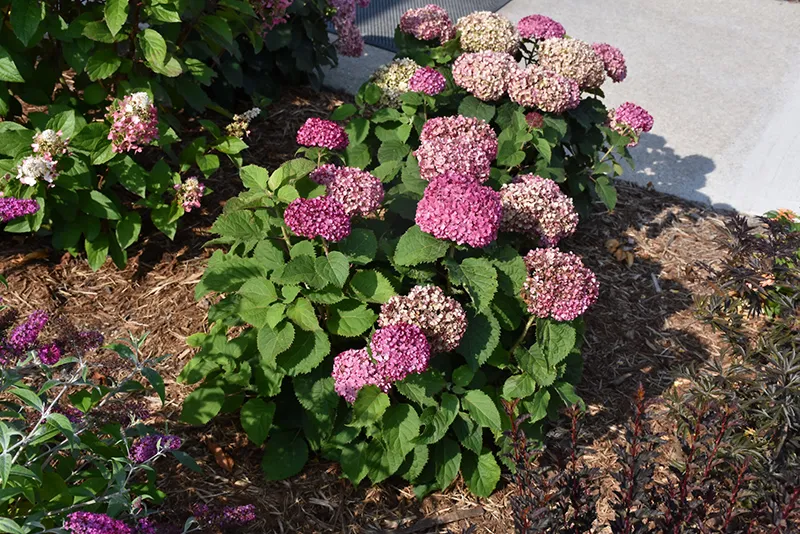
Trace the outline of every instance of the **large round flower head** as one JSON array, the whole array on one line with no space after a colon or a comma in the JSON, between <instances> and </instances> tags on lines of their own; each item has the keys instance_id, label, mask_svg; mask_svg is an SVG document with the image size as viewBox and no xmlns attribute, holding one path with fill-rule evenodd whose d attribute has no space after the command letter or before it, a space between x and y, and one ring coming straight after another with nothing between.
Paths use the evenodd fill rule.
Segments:
<instances>
[{"instance_id":1,"label":"large round flower head","mask_svg":"<svg viewBox=\"0 0 800 534\"><path fill-rule=\"evenodd\" d=\"M621 82L627 77L627 66L622 52L617 48L611 45L604 43L595 43L591 45L595 52L603 62L606 73L614 82Z\"/></svg>"},{"instance_id":2,"label":"large round flower head","mask_svg":"<svg viewBox=\"0 0 800 534\"><path fill-rule=\"evenodd\" d=\"M39 211L40 207L37 201L32 199L22 199L10 197L0 197L0 222L4 223L16 218L33 214Z\"/></svg>"},{"instance_id":3,"label":"large round flower head","mask_svg":"<svg viewBox=\"0 0 800 534\"><path fill-rule=\"evenodd\" d=\"M483 151L491 161L496 158L498 146L497 135L488 123L478 118L458 116L438 117L430 119L424 124L420 136L420 142L425 143L437 140L460 140Z\"/></svg>"},{"instance_id":4,"label":"large round flower head","mask_svg":"<svg viewBox=\"0 0 800 534\"><path fill-rule=\"evenodd\" d=\"M489 157L484 149L460 139L435 139L421 144L418 150L413 153L418 159L421 177L425 180L430 181L446 172L452 172L469 177L484 183L490 176L492 158Z\"/></svg>"},{"instance_id":5,"label":"large round flower head","mask_svg":"<svg viewBox=\"0 0 800 534\"><path fill-rule=\"evenodd\" d=\"M580 104L580 90L578 84L573 80L559 75L554 72L538 66L530 66L526 68L515 67L509 76L508 93L511 100L520 105L527 107L535 107L550 113L562 113L569 109L573 109Z\"/></svg>"},{"instance_id":6,"label":"large round flower head","mask_svg":"<svg viewBox=\"0 0 800 534\"><path fill-rule=\"evenodd\" d=\"M639 137L643 132L648 132L652 129L654 122L653 117L643 108L631 102L627 102L614 109L610 110L608 121L609 126L620 134L633 138L627 146L631 147L637 145Z\"/></svg>"},{"instance_id":7,"label":"large round flower head","mask_svg":"<svg viewBox=\"0 0 800 534\"><path fill-rule=\"evenodd\" d=\"M476 248L485 247L496 239L502 215L502 204L498 193L489 187L483 186L470 177L449 172L432 180L425 190L424 195L417 206L415 221L422 231L430 234L437 238L451 240L460 245L465 244Z\"/></svg>"},{"instance_id":8,"label":"large round flower head","mask_svg":"<svg viewBox=\"0 0 800 534\"><path fill-rule=\"evenodd\" d=\"M602 60L595 52L591 45L581 40L564 38L560 39L544 39L538 51L539 65L562 76L575 80L581 89L599 88L605 79L605 68Z\"/></svg>"},{"instance_id":9,"label":"large round flower head","mask_svg":"<svg viewBox=\"0 0 800 534\"><path fill-rule=\"evenodd\" d=\"M295 234L312 239L318 236L329 241L337 242L348 236L351 230L350 219L343 207L338 201L328 195L311 199L299 198L291 202L284 212L284 219L287 225Z\"/></svg>"},{"instance_id":10,"label":"large round flower head","mask_svg":"<svg viewBox=\"0 0 800 534\"><path fill-rule=\"evenodd\" d=\"M48 153L41 155L31 155L24 158L17 167L17 179L23 184L30 186L35 186L41 179L51 185L58 176L57 163Z\"/></svg>"},{"instance_id":11,"label":"large round flower head","mask_svg":"<svg viewBox=\"0 0 800 534\"><path fill-rule=\"evenodd\" d=\"M142 151L142 147L149 144L158 137L158 116L157 109L147 93L143 92L138 92L126 96L121 100L116 100L108 109L107 119L112 123L109 131L108 138L112 143L112 150L118 153L130 151L137 153Z\"/></svg>"},{"instance_id":12,"label":"large round flower head","mask_svg":"<svg viewBox=\"0 0 800 534\"><path fill-rule=\"evenodd\" d=\"M359 390L363 387L369 385L375 385L385 392L389 390L391 384L382 374L376 362L372 360L367 348L355 350L349 350L341 353L334 358L332 375L336 393L350 403L355 401Z\"/></svg>"},{"instance_id":13,"label":"large round flower head","mask_svg":"<svg viewBox=\"0 0 800 534\"><path fill-rule=\"evenodd\" d=\"M325 148L338 151L343 150L348 146L349 142L348 136L344 129L338 124L331 121L318 118L309 118L297 132L296 140L298 144L308 147L316 147Z\"/></svg>"},{"instance_id":14,"label":"large round flower head","mask_svg":"<svg viewBox=\"0 0 800 534\"><path fill-rule=\"evenodd\" d=\"M512 54L517 51L520 38L512 22L503 16L487 11L478 11L465 16L459 19L455 27L460 33L460 40L461 48L466 52L481 52L485 51L502 52Z\"/></svg>"},{"instance_id":15,"label":"large round flower head","mask_svg":"<svg viewBox=\"0 0 800 534\"><path fill-rule=\"evenodd\" d=\"M512 182L501 186L500 195L503 206L503 216L500 230L523 233L535 238L539 237L546 246L555 246L559 240L572 234L576 230L579 219L571 198L564 194L554 181L534 175L529 174L519 176Z\"/></svg>"},{"instance_id":16,"label":"large round flower head","mask_svg":"<svg viewBox=\"0 0 800 534\"><path fill-rule=\"evenodd\" d=\"M562 38L566 33L564 28L561 24L549 17L539 14L535 14L524 17L517 23L517 29L521 37L525 39L540 40L551 38Z\"/></svg>"},{"instance_id":17,"label":"large round flower head","mask_svg":"<svg viewBox=\"0 0 800 534\"><path fill-rule=\"evenodd\" d=\"M410 80L421 66L409 58L400 58L378 68L371 77L371 81L377 85L383 92L378 103L383 106L398 107L401 105L400 96L410 91L409 86Z\"/></svg>"},{"instance_id":18,"label":"large round flower head","mask_svg":"<svg viewBox=\"0 0 800 534\"><path fill-rule=\"evenodd\" d=\"M372 356L385 379L392 382L401 380L409 374L423 372L427 369L431 354L429 342L421 328L415 324L397 323L377 330L373 335L371 343Z\"/></svg>"},{"instance_id":19,"label":"large round flower head","mask_svg":"<svg viewBox=\"0 0 800 534\"><path fill-rule=\"evenodd\" d=\"M327 183L327 194L340 203L349 216L367 216L377 211L383 201L384 195L383 185L380 180L368 172L352 167L340 167L335 170L334 178Z\"/></svg>"},{"instance_id":20,"label":"large round flower head","mask_svg":"<svg viewBox=\"0 0 800 534\"><path fill-rule=\"evenodd\" d=\"M338 167L334 164L327 163L320 166L310 173L308 178L317 183L323 185L327 185L335 179Z\"/></svg>"},{"instance_id":21,"label":"large round flower head","mask_svg":"<svg viewBox=\"0 0 800 534\"><path fill-rule=\"evenodd\" d=\"M47 153L52 157L56 157L68 153L68 143L69 139L64 139L61 131L55 131L50 128L36 134L33 139L31 146L34 152L42 155Z\"/></svg>"},{"instance_id":22,"label":"large round flower head","mask_svg":"<svg viewBox=\"0 0 800 534\"><path fill-rule=\"evenodd\" d=\"M467 328L467 320L465 312L459 303L454 299L445 295L443 290L437 286L416 286L405 296L392 296L381 308L378 323L382 328L397 324L404 323L416 325L424 332L430 344L430 348L433 353L447 352L454 350L459 344Z\"/></svg>"},{"instance_id":23,"label":"large round flower head","mask_svg":"<svg viewBox=\"0 0 800 534\"><path fill-rule=\"evenodd\" d=\"M456 34L456 30L446 11L438 5L429 4L423 7L408 10L401 16L399 27L402 32L412 35L420 40L426 41L436 39L442 44L454 38Z\"/></svg>"},{"instance_id":24,"label":"large round flower head","mask_svg":"<svg viewBox=\"0 0 800 534\"><path fill-rule=\"evenodd\" d=\"M500 99L506 91L510 72L517 65L512 56L504 52L480 52L463 54L454 61L452 72L455 84L463 88L477 98L484 101L492 101Z\"/></svg>"},{"instance_id":25,"label":"large round flower head","mask_svg":"<svg viewBox=\"0 0 800 534\"><path fill-rule=\"evenodd\" d=\"M572 253L565 253L553 248L532 249L524 259L528 270L528 277L523 286L521 296L526 303L531 314L539 318L552 318L558 321L570 321L584 313L597 299L599 292L599 285L593 272L585 267L579 256Z\"/></svg>"},{"instance_id":26,"label":"large round flower head","mask_svg":"<svg viewBox=\"0 0 800 534\"><path fill-rule=\"evenodd\" d=\"M446 86L446 80L444 76L433 68L427 67L423 67L416 71L409 81L409 90L422 93L429 95L434 96L442 92Z\"/></svg>"},{"instance_id":27,"label":"large round flower head","mask_svg":"<svg viewBox=\"0 0 800 534\"><path fill-rule=\"evenodd\" d=\"M79 511L69 514L63 524L63 528L72 534L133 534L133 530L123 522L112 518L105 514Z\"/></svg>"}]
</instances>

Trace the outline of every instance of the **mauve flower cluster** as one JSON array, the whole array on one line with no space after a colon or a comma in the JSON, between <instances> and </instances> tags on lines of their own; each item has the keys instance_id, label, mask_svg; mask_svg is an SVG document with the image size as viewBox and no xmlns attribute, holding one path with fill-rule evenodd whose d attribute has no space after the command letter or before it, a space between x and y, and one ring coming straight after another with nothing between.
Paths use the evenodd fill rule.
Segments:
<instances>
[{"instance_id":1,"label":"mauve flower cluster","mask_svg":"<svg viewBox=\"0 0 800 534\"><path fill-rule=\"evenodd\" d=\"M409 84L411 79L421 66L413 60L409 58L400 58L378 68L369 79L383 91L378 105L399 108L401 104L400 96L410 91Z\"/></svg>"},{"instance_id":2,"label":"mauve flower cluster","mask_svg":"<svg viewBox=\"0 0 800 534\"><path fill-rule=\"evenodd\" d=\"M535 238L540 238L545 246L555 246L561 239L570 235L576 230L579 219L571 198L562 192L558 185L552 180L529 174L517 176L513 182L503 185L499 191L503 207L503 216L500 230L523 233Z\"/></svg>"},{"instance_id":3,"label":"mauve flower cluster","mask_svg":"<svg viewBox=\"0 0 800 534\"><path fill-rule=\"evenodd\" d=\"M532 315L539 318L552 318L558 321L570 321L584 313L597 299L599 292L599 285L593 272L585 267L579 256L572 253L565 253L553 248L532 249L524 258L528 271L528 276L523 286L521 295Z\"/></svg>"},{"instance_id":4,"label":"mauve flower cluster","mask_svg":"<svg viewBox=\"0 0 800 534\"><path fill-rule=\"evenodd\" d=\"M423 143L414 153L419 163L421 177L425 180L430 181L445 173L450 172L477 179L481 182L489 180L491 167L491 160L484 150L457 138L451 139L437 139Z\"/></svg>"},{"instance_id":5,"label":"mauve flower cluster","mask_svg":"<svg viewBox=\"0 0 800 534\"><path fill-rule=\"evenodd\" d=\"M17 167L17 179L23 184L30 186L36 186L40 179L52 185L58 174L56 169L57 163L50 154L45 153L41 155L31 155L24 158Z\"/></svg>"},{"instance_id":6,"label":"mauve flower cluster","mask_svg":"<svg viewBox=\"0 0 800 534\"><path fill-rule=\"evenodd\" d=\"M382 305L378 321L379 326L386 328L392 325L403 324L417 325L427 337L432 353L448 352L454 350L459 344L467 329L467 320L465 312L459 303L454 299L445 295L443 290L437 286L416 286L405 296L395 295Z\"/></svg>"},{"instance_id":7,"label":"mauve flower cluster","mask_svg":"<svg viewBox=\"0 0 800 534\"><path fill-rule=\"evenodd\" d=\"M112 123L108 137L112 144L113 151L118 153L130 151L141 152L142 147L149 144L158 137L158 114L155 106L147 93L143 92L138 92L126 96L121 100L116 100L108 109L107 119Z\"/></svg>"},{"instance_id":8,"label":"mauve flower cluster","mask_svg":"<svg viewBox=\"0 0 800 534\"><path fill-rule=\"evenodd\" d=\"M252 3L254 9L262 20L263 27L265 32L272 29L277 26L288 21L286 14L287 9L292 5L293 0L255 0Z\"/></svg>"},{"instance_id":9,"label":"mauve flower cluster","mask_svg":"<svg viewBox=\"0 0 800 534\"><path fill-rule=\"evenodd\" d=\"M544 116L540 113L534 111L530 111L525 115L525 119L529 127L535 129L541 129L544 125Z\"/></svg>"},{"instance_id":10,"label":"mauve flower cluster","mask_svg":"<svg viewBox=\"0 0 800 534\"><path fill-rule=\"evenodd\" d=\"M338 35L338 38L335 44L337 49L342 55L350 57L359 57L363 54L364 42L363 37L359 29L356 25L356 6L362 7L367 7L370 0L331 0L330 5L337 10L331 19Z\"/></svg>"},{"instance_id":11,"label":"mauve flower cluster","mask_svg":"<svg viewBox=\"0 0 800 534\"><path fill-rule=\"evenodd\" d=\"M226 134L240 139L244 139L250 133L249 128L250 122L256 118L261 113L261 109L257 107L254 107L242 114L235 114L231 123L225 127Z\"/></svg>"},{"instance_id":12,"label":"mauve flower cluster","mask_svg":"<svg viewBox=\"0 0 800 534\"><path fill-rule=\"evenodd\" d=\"M372 354L382 375L388 380L393 382L401 380L409 374L423 372L427 369L431 353L429 343L424 333L419 326L405 323L397 323L377 330L373 335L371 343Z\"/></svg>"},{"instance_id":13,"label":"mauve flower cluster","mask_svg":"<svg viewBox=\"0 0 800 534\"><path fill-rule=\"evenodd\" d=\"M626 146L631 147L636 146L640 135L645 132L649 132L652 128L654 123L653 117L643 108L631 102L626 102L617 108L609 111L608 123L610 127L619 133L628 136L632 138L631 142Z\"/></svg>"},{"instance_id":14,"label":"mauve flower cluster","mask_svg":"<svg viewBox=\"0 0 800 534\"><path fill-rule=\"evenodd\" d=\"M50 128L36 134L33 139L32 148L34 152L42 155L49 154L53 159L68 152L68 145L69 139L64 139L61 131L55 131Z\"/></svg>"},{"instance_id":15,"label":"mauve flower cluster","mask_svg":"<svg viewBox=\"0 0 800 534\"><path fill-rule=\"evenodd\" d=\"M367 349L352 349L341 353L334 358L332 375L336 393L350 403L354 402L360 389L368 385L375 385L385 392L390 389L391 385L380 372L377 365L373 362Z\"/></svg>"},{"instance_id":16,"label":"mauve flower cluster","mask_svg":"<svg viewBox=\"0 0 800 534\"><path fill-rule=\"evenodd\" d=\"M621 82L627 77L627 66L622 52L617 48L611 45L604 43L596 43L591 45L595 52L602 61L607 75L615 82Z\"/></svg>"},{"instance_id":17,"label":"mauve flower cluster","mask_svg":"<svg viewBox=\"0 0 800 534\"><path fill-rule=\"evenodd\" d=\"M289 204L284 213L284 220L288 227L297 235L311 239L318 236L332 242L337 242L348 236L351 230L350 218L341 203L330 196L322 196L310 199L302 198L296 199Z\"/></svg>"},{"instance_id":18,"label":"mauve flower cluster","mask_svg":"<svg viewBox=\"0 0 800 534\"><path fill-rule=\"evenodd\" d=\"M542 40L550 38L562 38L566 33L564 27L556 21L546 16L537 14L524 17L517 23L517 29L521 37L525 39Z\"/></svg>"},{"instance_id":19,"label":"mauve flower cluster","mask_svg":"<svg viewBox=\"0 0 800 534\"><path fill-rule=\"evenodd\" d=\"M463 140L465 144L475 147L485 154L488 159L492 160L496 158L498 148L497 135L488 123L478 118L457 115L446 117L438 117L430 119L425 123L420 134L420 142L424 144L438 140Z\"/></svg>"},{"instance_id":20,"label":"mauve flower cluster","mask_svg":"<svg viewBox=\"0 0 800 534\"><path fill-rule=\"evenodd\" d=\"M512 22L501 15L487 11L478 11L465 16L459 19L455 27L460 33L460 40L461 48L466 52L481 52L485 51L502 52L512 54L517 51L519 44L519 35Z\"/></svg>"},{"instance_id":21,"label":"mauve flower cluster","mask_svg":"<svg viewBox=\"0 0 800 534\"><path fill-rule=\"evenodd\" d=\"M151 459L161 451L170 451L179 449L182 445L182 441L180 437L174 435L150 434L136 439L130 449L129 456L130 460L136 463L143 463Z\"/></svg>"},{"instance_id":22,"label":"mauve flower cluster","mask_svg":"<svg viewBox=\"0 0 800 534\"><path fill-rule=\"evenodd\" d=\"M200 208L201 202L205 189L205 185L200 182L196 177L191 177L186 179L183 183L174 185L176 192L176 199L186 212L190 212L195 208Z\"/></svg>"},{"instance_id":23,"label":"mauve flower cluster","mask_svg":"<svg viewBox=\"0 0 800 534\"><path fill-rule=\"evenodd\" d=\"M40 208L38 201L31 199L22 199L10 197L0 197L0 222L7 222L16 218L36 213Z\"/></svg>"},{"instance_id":24,"label":"mauve flower cluster","mask_svg":"<svg viewBox=\"0 0 800 534\"><path fill-rule=\"evenodd\" d=\"M26 321L14 328L9 335L4 344L12 350L21 353L31 348L49 320L49 314L42 310L36 310L29 315Z\"/></svg>"},{"instance_id":25,"label":"mauve flower cluster","mask_svg":"<svg viewBox=\"0 0 800 534\"><path fill-rule=\"evenodd\" d=\"M418 39L425 41L438 39L440 44L443 44L456 36L456 29L446 11L438 5L428 4L426 6L406 11L401 17L399 27L402 32L412 35Z\"/></svg>"},{"instance_id":26,"label":"mauve flower cluster","mask_svg":"<svg viewBox=\"0 0 800 534\"><path fill-rule=\"evenodd\" d=\"M409 81L409 90L422 93L433 96L437 95L445 89L446 85L446 80L444 76L435 69L428 67L423 67L416 71Z\"/></svg>"},{"instance_id":27,"label":"mauve flower cluster","mask_svg":"<svg viewBox=\"0 0 800 534\"><path fill-rule=\"evenodd\" d=\"M384 197L384 190L383 185L379 179L368 172L352 167L336 167L325 165L316 171L312 179L323 180L327 190L327 195L338 201L348 216L360 216L365 217L374 213L379 209Z\"/></svg>"},{"instance_id":28,"label":"mauve flower cluster","mask_svg":"<svg viewBox=\"0 0 800 534\"><path fill-rule=\"evenodd\" d=\"M560 39L545 39L538 50L538 57L539 65L564 77L569 78L577 82L581 89L597 88L601 86L606 76L605 69L602 59L597 55L591 45L581 40L564 38Z\"/></svg>"},{"instance_id":29,"label":"mauve flower cluster","mask_svg":"<svg viewBox=\"0 0 800 534\"><path fill-rule=\"evenodd\" d=\"M78 511L68 515L64 523L63 528L73 534L133 534L132 529L120 520L116 520L105 514Z\"/></svg>"},{"instance_id":30,"label":"mauve flower cluster","mask_svg":"<svg viewBox=\"0 0 800 534\"><path fill-rule=\"evenodd\" d=\"M56 343L49 343L40 347L37 352L37 356L40 362L47 365L52 365L58 362L63 356L61 349Z\"/></svg>"},{"instance_id":31,"label":"mauve flower cluster","mask_svg":"<svg viewBox=\"0 0 800 534\"><path fill-rule=\"evenodd\" d=\"M500 99L506 91L510 72L517 66L514 59L509 53L485 51L487 52L467 53L458 56L453 65L452 72L455 84L465 89L478 99L485 101L492 101Z\"/></svg>"},{"instance_id":32,"label":"mauve flower cluster","mask_svg":"<svg viewBox=\"0 0 800 534\"><path fill-rule=\"evenodd\" d=\"M580 104L580 90L578 84L573 80L559 75L554 72L539 66L530 66L526 68L515 67L509 76L508 93L511 100L524 107L535 107L543 111L553 113L562 113L569 109L573 109Z\"/></svg>"},{"instance_id":33,"label":"mauve flower cluster","mask_svg":"<svg viewBox=\"0 0 800 534\"><path fill-rule=\"evenodd\" d=\"M296 142L303 146L325 148L338 151L343 150L348 146L349 142L348 136L344 129L337 123L331 121L318 118L309 118L298 131L296 137Z\"/></svg>"},{"instance_id":34,"label":"mauve flower cluster","mask_svg":"<svg viewBox=\"0 0 800 534\"><path fill-rule=\"evenodd\" d=\"M448 172L431 180L417 206L415 221L422 231L441 239L451 240L460 245L465 244L478 248L484 247L496 240L502 216L502 205L499 194L489 187L483 186L472 177L464 176L452 172Z\"/></svg>"},{"instance_id":35,"label":"mauve flower cluster","mask_svg":"<svg viewBox=\"0 0 800 534\"><path fill-rule=\"evenodd\" d=\"M251 504L236 506L226 506L220 509L212 509L206 504L200 503L192 506L192 513L196 520L204 526L209 527L214 526L224 528L243 526L254 521L257 519L255 506Z\"/></svg>"}]
</instances>

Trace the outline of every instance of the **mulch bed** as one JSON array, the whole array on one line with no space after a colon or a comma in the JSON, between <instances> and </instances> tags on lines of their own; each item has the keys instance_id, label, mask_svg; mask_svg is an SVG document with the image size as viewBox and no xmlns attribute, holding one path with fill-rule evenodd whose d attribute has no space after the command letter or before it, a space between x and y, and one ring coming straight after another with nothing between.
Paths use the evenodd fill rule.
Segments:
<instances>
[{"instance_id":1,"label":"mulch bed","mask_svg":"<svg viewBox=\"0 0 800 534\"><path fill-rule=\"evenodd\" d=\"M194 301L194 288L211 253L202 246L210 238L208 229L226 200L238 192L238 179L230 168L208 183L215 192L204 200L204 209L185 218L174 242L155 234L136 245L127 268L119 271L109 262L99 272L92 272L83 258L59 257L48 245L48 240L0 235L0 272L9 279L10 289L2 291L4 300L24 313L40 308L66 316L79 326L101 330L109 340L149 333L143 348L148 355L172 354L160 368L167 384L169 400L156 417L187 437L186 449L204 469L199 475L165 461L163 484L171 516L186 518L190 504L199 500L238 504L255 503L260 519L245 532L405 532L409 533L458 532L472 522L479 526L478 532L513 533L508 503L509 489L501 489L490 499L472 499L459 481L447 491L418 502L403 481L390 481L373 488L355 487L340 478L337 465L312 460L302 474L286 482L266 483L261 473L262 450L250 444L234 418L221 416L202 429L184 428L177 422L181 401L191 389L175 382L176 375L193 354L184 341L186 336L205 329L208 300ZM629 415L630 397L641 381L651 397L659 396L673 384L674 372L687 365L696 364L718 351L718 339L693 317L693 298L705 291L703 276L695 267L698 261L714 264L721 255L713 242L725 216L703 206L620 182L618 210L611 214L598 213L584 223L564 247L581 255L597 275L602 287L599 301L586 316L587 328L584 381L579 391L590 409L585 424L594 452L591 462L601 467L613 463L612 444ZM340 96L301 89L291 91L264 112L248 138L251 148L245 160L273 169L295 152L294 132L308 116L324 116L340 102ZM612 238L634 255L633 265L618 261L604 246ZM233 470L226 470L210 451L220 448L219 456L233 461ZM120 370L108 362L103 371L111 375Z\"/></svg>"}]
</instances>

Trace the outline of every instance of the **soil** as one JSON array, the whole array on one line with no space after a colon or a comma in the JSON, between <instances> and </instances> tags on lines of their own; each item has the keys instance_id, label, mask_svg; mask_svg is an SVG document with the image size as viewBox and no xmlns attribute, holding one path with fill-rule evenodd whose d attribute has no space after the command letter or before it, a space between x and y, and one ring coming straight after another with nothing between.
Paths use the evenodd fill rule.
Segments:
<instances>
[{"instance_id":1,"label":"soil","mask_svg":"<svg viewBox=\"0 0 800 534\"><path fill-rule=\"evenodd\" d=\"M0 235L0 272L10 280L2 298L25 314L38 308L66 316L78 326L101 330L108 340L148 334L142 348L147 355L172 354L159 367L167 385L168 401L162 408L157 399L148 399L159 423L168 421L171 431L185 435L185 450L197 459L204 472L198 475L167 461L160 467L170 518L187 517L190 504L199 501L257 505L259 519L242 532L310 533L403 532L409 533L458 532L474 523L479 533L513 533L509 501L510 489L501 489L490 499L473 499L459 481L447 491L416 501L410 488L394 480L371 488L362 485L358 489L340 478L337 465L312 460L302 474L286 481L266 483L261 471L262 450L249 443L234 417L219 417L202 429L188 429L177 423L181 401L191 390L174 379L193 354L184 338L205 329L208 300L195 301L193 293L210 252L202 246L210 237L209 228L227 199L239 192L235 172L228 170L208 182L214 192L204 199L204 208L185 217L174 242L156 233L135 246L127 269L118 270L109 262L97 272L92 272L83 258L61 257L49 247L48 240ZM613 464L612 444L630 414L630 400L640 381L650 397L658 397L673 385L675 373L683 367L699 363L719 350L718 339L693 317L693 300L707 290L696 262L715 263L722 256L714 242L725 215L703 206L621 182L616 212L596 214L584 221L576 235L564 243L565 249L574 250L597 275L601 285L600 299L586 315L585 373L579 392L589 407L585 425L594 452L589 461L598 468ZM245 159L272 169L294 156L294 133L308 116L326 116L341 100L340 96L301 89L289 92L264 112L247 139L251 147ZM633 264L618 261L605 245L612 239L633 255ZM108 376L120 372L119 363L104 356L97 361Z\"/></svg>"}]
</instances>

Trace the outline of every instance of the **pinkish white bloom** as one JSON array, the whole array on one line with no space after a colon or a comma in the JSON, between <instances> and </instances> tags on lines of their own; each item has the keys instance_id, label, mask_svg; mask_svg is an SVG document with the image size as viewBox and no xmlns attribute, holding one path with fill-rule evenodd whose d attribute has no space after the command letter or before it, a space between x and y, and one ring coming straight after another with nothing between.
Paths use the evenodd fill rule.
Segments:
<instances>
[{"instance_id":1,"label":"pinkish white bloom","mask_svg":"<svg viewBox=\"0 0 800 534\"><path fill-rule=\"evenodd\" d=\"M430 119L424 124L420 136L420 143L426 143L438 140L461 140L485 153L488 159L492 160L496 158L498 146L497 135L489 124L481 119L457 115L446 117L438 117Z\"/></svg>"},{"instance_id":2,"label":"pinkish white bloom","mask_svg":"<svg viewBox=\"0 0 800 534\"><path fill-rule=\"evenodd\" d=\"M637 145L640 135L651 130L654 123L653 117L643 108L631 102L626 102L617 108L609 110L608 125L614 130L623 135L631 137L631 141L627 146L632 147Z\"/></svg>"},{"instance_id":3,"label":"pinkish white bloom","mask_svg":"<svg viewBox=\"0 0 800 534\"><path fill-rule=\"evenodd\" d=\"M412 35L420 40L427 41L437 39L441 45L454 38L456 34L456 30L446 11L438 5L429 4L423 7L408 10L401 17L399 27L402 32Z\"/></svg>"},{"instance_id":4,"label":"pinkish white bloom","mask_svg":"<svg viewBox=\"0 0 800 534\"><path fill-rule=\"evenodd\" d=\"M463 88L477 98L484 101L492 101L500 99L506 91L510 73L516 66L516 62L510 54L503 52L487 52L469 53L463 54L456 59L453 65L452 74L456 85Z\"/></svg>"},{"instance_id":5,"label":"pinkish white bloom","mask_svg":"<svg viewBox=\"0 0 800 534\"><path fill-rule=\"evenodd\" d=\"M466 52L482 52L487 51L513 54L517 51L519 44L519 35L510 20L498 14L487 11L478 11L465 16L458 20L456 28L460 33L460 42L462 49Z\"/></svg>"},{"instance_id":6,"label":"pinkish white bloom","mask_svg":"<svg viewBox=\"0 0 800 534\"><path fill-rule=\"evenodd\" d=\"M605 69L603 61L589 44L581 40L565 38L543 40L538 50L539 66L552 71L561 76L574 80L581 89L599 88L605 79Z\"/></svg>"},{"instance_id":7,"label":"pinkish white bloom","mask_svg":"<svg viewBox=\"0 0 800 534\"><path fill-rule=\"evenodd\" d=\"M181 204L185 212L191 212L192 210L201 206L201 200L204 194L205 189L205 185L200 182L196 177L189 177L182 184L177 184L173 187L177 191L176 197L179 204Z\"/></svg>"},{"instance_id":8,"label":"pinkish white bloom","mask_svg":"<svg viewBox=\"0 0 800 534\"><path fill-rule=\"evenodd\" d=\"M384 197L383 185L379 179L371 174L358 168L348 167L337 167L333 172L333 178L326 183L328 195L338 201L349 216L360 216L364 217L374 214L380 207Z\"/></svg>"},{"instance_id":9,"label":"pinkish white bloom","mask_svg":"<svg viewBox=\"0 0 800 534\"><path fill-rule=\"evenodd\" d=\"M579 256L572 253L565 253L553 248L532 249L524 259L528 270L528 277L523 286L521 297L526 303L531 314L539 318L552 318L558 321L570 321L583 314L598 298L599 285L593 272L585 267Z\"/></svg>"},{"instance_id":10,"label":"pinkish white bloom","mask_svg":"<svg viewBox=\"0 0 800 534\"><path fill-rule=\"evenodd\" d=\"M36 186L40 180L52 184L58 175L56 168L58 162L54 161L48 152L41 155L34 155L28 156L21 161L17 168L17 179L22 183L29 186Z\"/></svg>"},{"instance_id":11,"label":"pinkish white bloom","mask_svg":"<svg viewBox=\"0 0 800 534\"><path fill-rule=\"evenodd\" d=\"M121 100L116 100L108 109L107 119L112 123L108 137L111 141L113 150L118 153L132 151L141 152L142 148L158 138L158 118L157 109L146 92L138 92L126 96Z\"/></svg>"},{"instance_id":12,"label":"pinkish white bloom","mask_svg":"<svg viewBox=\"0 0 800 534\"><path fill-rule=\"evenodd\" d=\"M535 107L543 111L553 113L562 113L569 109L573 109L580 104L580 90L578 84L573 80L559 75L554 72L541 67L533 65L526 68L515 66L509 77L508 88L508 93L511 100L524 107Z\"/></svg>"},{"instance_id":13,"label":"pinkish white bloom","mask_svg":"<svg viewBox=\"0 0 800 534\"><path fill-rule=\"evenodd\" d=\"M560 38L564 37L566 33L564 28L561 24L549 17L542 15L537 14L524 17L517 23L517 30L523 39L542 40L550 38Z\"/></svg>"},{"instance_id":14,"label":"pinkish white bloom","mask_svg":"<svg viewBox=\"0 0 800 534\"><path fill-rule=\"evenodd\" d=\"M480 182L484 182L489 179L492 159L488 156L485 150L462 139L455 138L453 139L435 139L422 143L414 153L418 161L422 179L430 181L448 172L452 172L469 177Z\"/></svg>"},{"instance_id":15,"label":"pinkish white bloom","mask_svg":"<svg viewBox=\"0 0 800 534\"><path fill-rule=\"evenodd\" d=\"M608 44L602 43L596 43L591 45L596 54L600 57L603 62L606 73L614 82L621 82L627 77L627 66L622 52L617 48Z\"/></svg>"},{"instance_id":16,"label":"pinkish white bloom","mask_svg":"<svg viewBox=\"0 0 800 534\"><path fill-rule=\"evenodd\" d=\"M55 131L50 128L38 133L34 136L32 146L33 152L42 155L49 154L53 159L68 152L67 146L70 139L64 139L61 131Z\"/></svg>"},{"instance_id":17,"label":"pinkish white bloom","mask_svg":"<svg viewBox=\"0 0 800 534\"><path fill-rule=\"evenodd\" d=\"M500 230L522 233L536 239L540 238L545 246L555 246L562 239L572 234L576 230L579 219L571 198L562 192L554 181L534 175L526 174L517 177L513 182L503 185L500 190L500 196L503 206L503 216Z\"/></svg>"}]
</instances>

